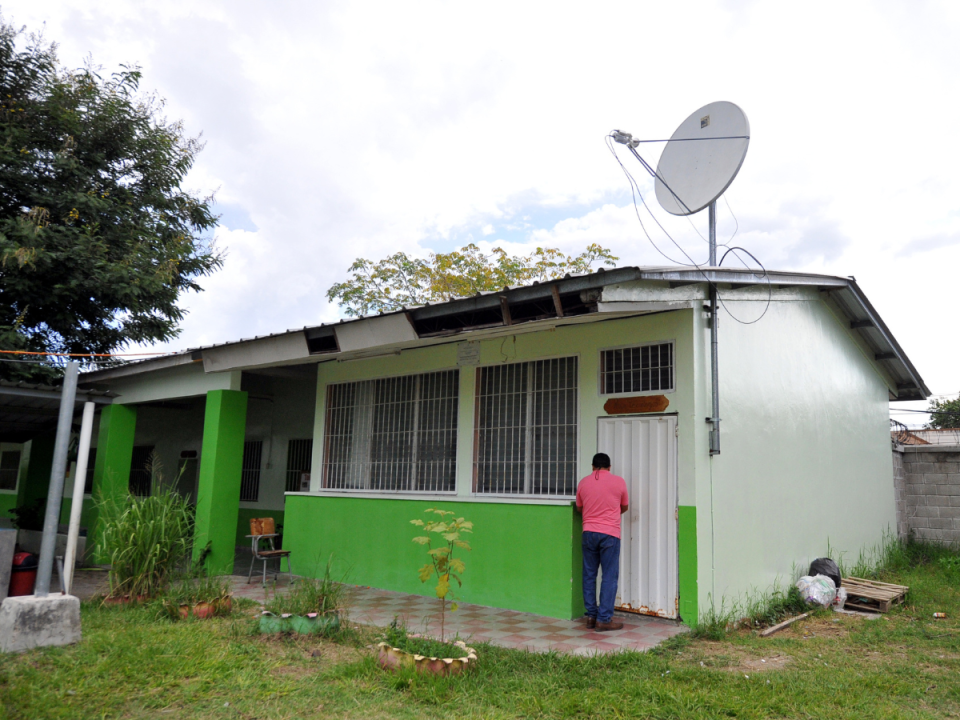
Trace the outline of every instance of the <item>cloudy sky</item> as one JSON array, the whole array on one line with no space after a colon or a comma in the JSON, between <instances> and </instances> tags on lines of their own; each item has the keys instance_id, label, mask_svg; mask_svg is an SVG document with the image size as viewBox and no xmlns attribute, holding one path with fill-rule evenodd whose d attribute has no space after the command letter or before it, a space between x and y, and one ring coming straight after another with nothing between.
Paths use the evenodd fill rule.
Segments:
<instances>
[{"instance_id":1,"label":"cloudy sky","mask_svg":"<svg viewBox=\"0 0 960 720\"><path fill-rule=\"evenodd\" d=\"M604 135L616 126L644 138L666 138L689 113L712 100L730 100L745 108L752 132L749 156L719 211L719 237L747 247L769 268L855 276L935 393L953 394L960 390L959 342L953 323L960 249L960 132L960 78L956 40L960 33L960 2L708 2L540 3L518 1L471 3L177 1L147 4L133 1L17 0L1 5L5 20L46 32L66 66L81 66L88 55L108 72L122 63L141 65L144 85L167 99L167 112L207 142L187 185L203 193L215 190L221 219L216 242L228 252L224 270L206 281L206 292L183 299L190 312L173 350L338 319L324 292L358 256L377 259L397 250L423 255L473 242L501 244L516 253L547 244L574 253L593 241L612 249L623 265L664 265L636 222L626 180L604 145ZM698 262L706 259L706 213L688 220L668 216L649 198L668 231ZM653 238L673 258L680 255L664 235ZM644 150L653 163L661 148L652 145Z\"/></svg>"}]
</instances>

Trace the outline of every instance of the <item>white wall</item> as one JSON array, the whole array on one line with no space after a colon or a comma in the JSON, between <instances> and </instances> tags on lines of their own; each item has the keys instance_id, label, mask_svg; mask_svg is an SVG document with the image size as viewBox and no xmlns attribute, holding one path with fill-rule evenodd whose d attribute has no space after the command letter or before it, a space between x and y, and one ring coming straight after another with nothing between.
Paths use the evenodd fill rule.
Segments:
<instances>
[{"instance_id":1,"label":"white wall","mask_svg":"<svg viewBox=\"0 0 960 720\"><path fill-rule=\"evenodd\" d=\"M716 604L770 588L775 580L792 581L795 568L805 572L811 559L832 552L854 562L860 551L880 544L885 531L895 532L896 519L890 448L887 383L853 338L846 322L838 318L812 289L799 293L804 299L774 301L763 319L752 325L738 324L723 310L720 315L719 350L722 454L706 462L706 472L699 473L697 491L700 601L701 612L709 608L711 594ZM766 297L749 301L727 301L729 309L744 320L758 317ZM709 409L709 355L704 353L702 394ZM708 322L703 320L704 343L709 347ZM705 445L697 453L706 456Z\"/></svg>"}]
</instances>

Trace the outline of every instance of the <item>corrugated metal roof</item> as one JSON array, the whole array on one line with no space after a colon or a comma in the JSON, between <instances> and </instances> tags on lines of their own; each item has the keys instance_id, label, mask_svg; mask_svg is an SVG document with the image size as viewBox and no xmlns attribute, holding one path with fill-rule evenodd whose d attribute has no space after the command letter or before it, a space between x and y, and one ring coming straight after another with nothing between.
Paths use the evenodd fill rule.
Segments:
<instances>
[{"instance_id":1,"label":"corrugated metal roof","mask_svg":"<svg viewBox=\"0 0 960 720\"><path fill-rule=\"evenodd\" d=\"M851 329L874 354L874 359L897 383L897 400L923 399L931 395L916 369L852 277L847 278L817 274L769 271L762 277L752 271L732 268L628 267L600 270L596 272L494 291L478 293L474 296L366 316L342 319L336 323L327 323L229 342L214 344L83 374L81 382L88 383L131 375L202 360L204 351L226 348L301 333L309 340L335 338L335 328L376 318L405 315L415 327L460 315L474 318L500 311L504 304L509 308L525 303L550 302L554 295L569 295L635 281L666 283L669 287L711 283L741 287L758 285L816 287L831 307L850 322ZM500 324L475 322L471 325L440 331L446 334L465 334ZM302 358L302 362L315 362L337 354L340 348L336 347L321 354ZM418 331L421 341L427 337Z\"/></svg>"}]
</instances>

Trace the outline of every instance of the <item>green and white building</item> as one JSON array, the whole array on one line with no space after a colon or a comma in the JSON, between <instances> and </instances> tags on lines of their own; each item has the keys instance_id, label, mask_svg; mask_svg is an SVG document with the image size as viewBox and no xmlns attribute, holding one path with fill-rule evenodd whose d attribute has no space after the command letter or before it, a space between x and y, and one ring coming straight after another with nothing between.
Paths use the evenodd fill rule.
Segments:
<instances>
[{"instance_id":1,"label":"green and white building","mask_svg":"<svg viewBox=\"0 0 960 720\"><path fill-rule=\"evenodd\" d=\"M878 544L896 522L887 403L926 398L930 391L852 278L769 272L769 284L749 272L725 269L621 268L396 312L196 349L83 375L80 387L108 393L113 401L100 407L91 491L149 493L158 481L144 468L149 455L158 458L162 476L197 502L197 549L211 542L210 569L229 573L251 517L276 516L298 574L320 574L328 560L354 584L429 595L416 575L423 554L409 521L431 507L449 508L476 525L460 596L463 601L563 618L581 615L580 521L572 506L575 488L597 450L611 454L614 472L627 477L632 504L624 520L620 605L693 623L705 609L769 587L830 548L849 557ZM710 455L711 378L708 285L715 282L722 299L719 338L720 455ZM93 508L86 508L85 524L94 525Z\"/></svg>"}]
</instances>

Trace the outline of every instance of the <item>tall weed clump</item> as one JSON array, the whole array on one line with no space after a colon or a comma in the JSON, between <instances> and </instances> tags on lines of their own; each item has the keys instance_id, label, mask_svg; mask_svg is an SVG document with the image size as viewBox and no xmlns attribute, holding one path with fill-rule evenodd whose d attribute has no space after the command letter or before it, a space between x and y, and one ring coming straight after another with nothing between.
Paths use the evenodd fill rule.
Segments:
<instances>
[{"instance_id":1,"label":"tall weed clump","mask_svg":"<svg viewBox=\"0 0 960 720\"><path fill-rule=\"evenodd\" d=\"M101 520L99 542L102 550L111 566L109 580L111 597L153 597L161 593L189 556L193 532L193 511L185 499L175 491L165 489L145 498L127 494L121 499L107 498L97 503Z\"/></svg>"}]
</instances>

